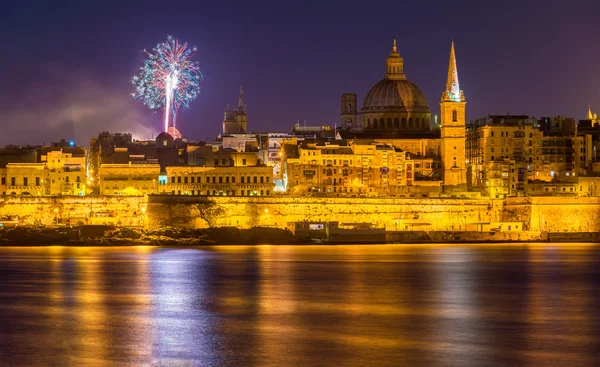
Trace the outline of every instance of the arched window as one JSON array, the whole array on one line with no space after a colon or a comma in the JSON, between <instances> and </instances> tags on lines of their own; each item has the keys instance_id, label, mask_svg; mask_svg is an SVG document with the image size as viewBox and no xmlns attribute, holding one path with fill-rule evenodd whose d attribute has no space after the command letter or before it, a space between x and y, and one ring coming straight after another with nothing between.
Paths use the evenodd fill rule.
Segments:
<instances>
[{"instance_id":1,"label":"arched window","mask_svg":"<svg viewBox=\"0 0 600 367\"><path fill-rule=\"evenodd\" d=\"M454 110L452 112L452 121L455 122L457 121L457 112L458 111Z\"/></svg>"},{"instance_id":2,"label":"arched window","mask_svg":"<svg viewBox=\"0 0 600 367\"><path fill-rule=\"evenodd\" d=\"M383 129L385 128L385 122L384 118L380 118L380 128Z\"/></svg>"},{"instance_id":3,"label":"arched window","mask_svg":"<svg viewBox=\"0 0 600 367\"><path fill-rule=\"evenodd\" d=\"M391 118L387 118L387 125L388 129L391 129L392 127L392 122Z\"/></svg>"},{"instance_id":4,"label":"arched window","mask_svg":"<svg viewBox=\"0 0 600 367\"><path fill-rule=\"evenodd\" d=\"M394 118L394 127L397 128L399 127L399 120L396 116L396 118Z\"/></svg>"},{"instance_id":5,"label":"arched window","mask_svg":"<svg viewBox=\"0 0 600 367\"><path fill-rule=\"evenodd\" d=\"M406 118L402 118L401 122L401 126L404 130L406 127Z\"/></svg>"},{"instance_id":6,"label":"arched window","mask_svg":"<svg viewBox=\"0 0 600 367\"><path fill-rule=\"evenodd\" d=\"M413 127L413 121L412 117L408 119L408 127L412 129Z\"/></svg>"}]
</instances>

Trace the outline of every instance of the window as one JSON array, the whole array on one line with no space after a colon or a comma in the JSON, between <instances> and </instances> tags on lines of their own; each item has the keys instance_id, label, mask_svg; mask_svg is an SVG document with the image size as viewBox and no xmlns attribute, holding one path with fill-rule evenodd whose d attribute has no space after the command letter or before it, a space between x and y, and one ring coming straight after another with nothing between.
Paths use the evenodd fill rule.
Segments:
<instances>
[{"instance_id":1,"label":"window","mask_svg":"<svg viewBox=\"0 0 600 367\"><path fill-rule=\"evenodd\" d=\"M491 137L494 137L494 131L491 131Z\"/></svg>"},{"instance_id":2,"label":"window","mask_svg":"<svg viewBox=\"0 0 600 367\"><path fill-rule=\"evenodd\" d=\"M219 183L223 183L223 178L221 175L219 178Z\"/></svg>"},{"instance_id":3,"label":"window","mask_svg":"<svg viewBox=\"0 0 600 367\"><path fill-rule=\"evenodd\" d=\"M188 176L184 177L184 183L187 184L188 182L188 177L186 177Z\"/></svg>"},{"instance_id":4,"label":"window","mask_svg":"<svg viewBox=\"0 0 600 367\"><path fill-rule=\"evenodd\" d=\"M212 179L212 183L216 183L216 176L213 176Z\"/></svg>"},{"instance_id":5,"label":"window","mask_svg":"<svg viewBox=\"0 0 600 367\"><path fill-rule=\"evenodd\" d=\"M36 177L35 182L36 182L35 184L36 186L40 186L40 178L38 177ZM5 181L3 177L3 183L4 185L5 183L4 180Z\"/></svg>"},{"instance_id":6,"label":"window","mask_svg":"<svg viewBox=\"0 0 600 367\"><path fill-rule=\"evenodd\" d=\"M231 177L231 182L234 183L236 182L235 176Z\"/></svg>"},{"instance_id":7,"label":"window","mask_svg":"<svg viewBox=\"0 0 600 367\"><path fill-rule=\"evenodd\" d=\"M177 177L177 183L181 183L181 177L179 177L181 176Z\"/></svg>"},{"instance_id":8,"label":"window","mask_svg":"<svg viewBox=\"0 0 600 367\"><path fill-rule=\"evenodd\" d=\"M270 195L270 190L266 190L266 194L267 196Z\"/></svg>"},{"instance_id":9,"label":"window","mask_svg":"<svg viewBox=\"0 0 600 367\"><path fill-rule=\"evenodd\" d=\"M253 183L258 183L258 180L257 176L254 176L253 179Z\"/></svg>"},{"instance_id":10,"label":"window","mask_svg":"<svg viewBox=\"0 0 600 367\"><path fill-rule=\"evenodd\" d=\"M195 183L195 178L193 175L191 178L191 182L192 184Z\"/></svg>"},{"instance_id":11,"label":"window","mask_svg":"<svg viewBox=\"0 0 600 367\"><path fill-rule=\"evenodd\" d=\"M175 182L175 177L172 176L171 179L171 183L174 184Z\"/></svg>"},{"instance_id":12,"label":"window","mask_svg":"<svg viewBox=\"0 0 600 367\"><path fill-rule=\"evenodd\" d=\"M29 178L25 177L23 179L24 186L28 186L28 179Z\"/></svg>"},{"instance_id":13,"label":"window","mask_svg":"<svg viewBox=\"0 0 600 367\"><path fill-rule=\"evenodd\" d=\"M217 166L218 166L218 161L219 163L218 159L214 159L214 165Z\"/></svg>"},{"instance_id":14,"label":"window","mask_svg":"<svg viewBox=\"0 0 600 367\"><path fill-rule=\"evenodd\" d=\"M206 177L206 183L210 183L210 177Z\"/></svg>"},{"instance_id":15,"label":"window","mask_svg":"<svg viewBox=\"0 0 600 367\"><path fill-rule=\"evenodd\" d=\"M226 159L222 159L221 162L222 165L226 165Z\"/></svg>"},{"instance_id":16,"label":"window","mask_svg":"<svg viewBox=\"0 0 600 367\"><path fill-rule=\"evenodd\" d=\"M264 178L262 175L260 178L260 182L261 184L264 183Z\"/></svg>"},{"instance_id":17,"label":"window","mask_svg":"<svg viewBox=\"0 0 600 367\"><path fill-rule=\"evenodd\" d=\"M399 120L398 118L394 118L394 126L395 128L399 128Z\"/></svg>"},{"instance_id":18,"label":"window","mask_svg":"<svg viewBox=\"0 0 600 367\"><path fill-rule=\"evenodd\" d=\"M244 183L244 176L241 176L241 183Z\"/></svg>"},{"instance_id":19,"label":"window","mask_svg":"<svg viewBox=\"0 0 600 367\"><path fill-rule=\"evenodd\" d=\"M67 183L69 183L69 176L66 176L65 181Z\"/></svg>"},{"instance_id":20,"label":"window","mask_svg":"<svg viewBox=\"0 0 600 367\"><path fill-rule=\"evenodd\" d=\"M457 121L457 112L458 111L454 110L452 112L452 121L455 122Z\"/></svg>"},{"instance_id":21,"label":"window","mask_svg":"<svg viewBox=\"0 0 600 367\"><path fill-rule=\"evenodd\" d=\"M1 183L2 185L6 185L6 178L4 177L1 178Z\"/></svg>"},{"instance_id":22,"label":"window","mask_svg":"<svg viewBox=\"0 0 600 367\"><path fill-rule=\"evenodd\" d=\"M224 182L229 183L229 176L226 176L226 181Z\"/></svg>"},{"instance_id":23,"label":"window","mask_svg":"<svg viewBox=\"0 0 600 367\"><path fill-rule=\"evenodd\" d=\"M246 159L244 159L246 158L242 159L242 165L246 165Z\"/></svg>"}]
</instances>

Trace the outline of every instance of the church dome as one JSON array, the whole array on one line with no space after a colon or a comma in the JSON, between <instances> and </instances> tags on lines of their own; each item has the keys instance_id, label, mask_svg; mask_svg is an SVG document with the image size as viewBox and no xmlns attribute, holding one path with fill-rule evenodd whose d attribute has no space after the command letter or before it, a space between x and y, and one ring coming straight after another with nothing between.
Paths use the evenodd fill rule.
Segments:
<instances>
[{"instance_id":1,"label":"church dome","mask_svg":"<svg viewBox=\"0 0 600 367\"><path fill-rule=\"evenodd\" d=\"M404 62L397 50L396 41L394 40L393 48L386 60L387 69L384 78L373 86L365 96L360 113L361 126L367 131L376 131L390 133L394 133L410 131L428 131L430 127L430 112L426 98L419 88L412 82L407 79L404 73Z\"/></svg>"},{"instance_id":2,"label":"church dome","mask_svg":"<svg viewBox=\"0 0 600 367\"><path fill-rule=\"evenodd\" d=\"M385 78L373 86L366 95L363 101L362 110L380 110L384 109L403 110L410 110L416 112L429 112L428 104L424 95L418 87L413 83L405 79L393 79Z\"/></svg>"}]
</instances>

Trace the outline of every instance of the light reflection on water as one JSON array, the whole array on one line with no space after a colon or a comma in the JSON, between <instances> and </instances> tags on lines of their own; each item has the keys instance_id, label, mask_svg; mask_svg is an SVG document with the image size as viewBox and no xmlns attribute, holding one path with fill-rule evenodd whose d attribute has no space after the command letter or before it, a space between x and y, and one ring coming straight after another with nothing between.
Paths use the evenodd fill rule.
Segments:
<instances>
[{"instance_id":1,"label":"light reflection on water","mask_svg":"<svg viewBox=\"0 0 600 367\"><path fill-rule=\"evenodd\" d=\"M41 247L37 248L0 248L0 365L104 366L109 365L238 366L323 365L599 365L600 342L600 247L595 245L536 245L506 245L290 246L220 247L190 249Z\"/></svg>"}]
</instances>

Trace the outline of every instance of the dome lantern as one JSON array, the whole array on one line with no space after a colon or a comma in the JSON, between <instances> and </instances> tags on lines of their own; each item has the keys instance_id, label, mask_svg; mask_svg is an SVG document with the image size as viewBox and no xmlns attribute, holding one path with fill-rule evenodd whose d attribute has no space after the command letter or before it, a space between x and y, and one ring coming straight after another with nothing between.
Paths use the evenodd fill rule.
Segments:
<instances>
[{"instance_id":1,"label":"dome lantern","mask_svg":"<svg viewBox=\"0 0 600 367\"><path fill-rule=\"evenodd\" d=\"M387 79L401 80L405 79L407 78L403 72L403 59L398 52L397 49L396 39L393 39L393 45L392 50L389 55L386 61L387 67L387 72L384 77Z\"/></svg>"}]
</instances>

